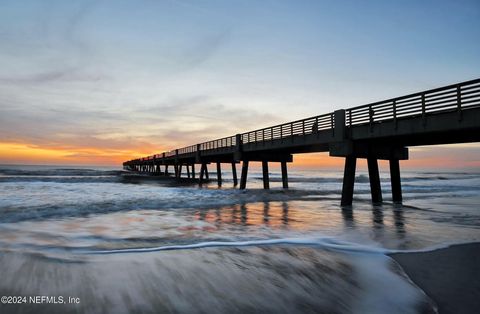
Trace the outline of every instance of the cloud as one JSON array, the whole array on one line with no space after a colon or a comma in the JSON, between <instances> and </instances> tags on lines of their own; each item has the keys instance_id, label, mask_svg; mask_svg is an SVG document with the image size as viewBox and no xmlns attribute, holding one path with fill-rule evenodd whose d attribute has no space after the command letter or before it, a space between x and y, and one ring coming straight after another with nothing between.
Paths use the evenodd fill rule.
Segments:
<instances>
[{"instance_id":1,"label":"cloud","mask_svg":"<svg viewBox=\"0 0 480 314\"><path fill-rule=\"evenodd\" d=\"M174 97L152 105L137 106L107 107L98 110L91 106L75 106L53 102L48 102L37 106L20 97L0 97L0 142L22 143L34 149L49 149L71 151L70 157L88 156L81 151L85 149L94 149L107 154L115 155L117 151L139 151L155 153L232 135L246 131L251 127L267 126L269 122L278 118L271 114L227 106L206 95L195 95L187 97Z\"/></svg>"},{"instance_id":2,"label":"cloud","mask_svg":"<svg viewBox=\"0 0 480 314\"><path fill-rule=\"evenodd\" d=\"M197 41L188 49L183 53L184 64L189 68L197 66L203 63L212 57L220 48L223 45L231 38L231 33L232 27L227 28L204 37Z\"/></svg>"},{"instance_id":3,"label":"cloud","mask_svg":"<svg viewBox=\"0 0 480 314\"><path fill-rule=\"evenodd\" d=\"M80 69L76 68L66 68L59 70L54 70L38 73L20 76L0 76L0 84L10 84L15 85L24 84L33 85L46 83L53 82L60 82L64 83L69 82L95 82L106 79L107 76L99 73L95 74L86 73L82 73Z\"/></svg>"},{"instance_id":4,"label":"cloud","mask_svg":"<svg viewBox=\"0 0 480 314\"><path fill-rule=\"evenodd\" d=\"M271 113L265 113L250 109L230 106L220 103L213 98L205 95L196 95L196 96L180 98L171 98L160 103L135 111L139 114L144 114L151 115L151 113L157 113L162 116L164 121L175 122L175 120L180 121L201 122L201 124L208 124L217 127L222 124L224 129L232 129L236 132L248 131L248 128L266 126L273 121L280 121L279 117Z\"/></svg>"}]
</instances>

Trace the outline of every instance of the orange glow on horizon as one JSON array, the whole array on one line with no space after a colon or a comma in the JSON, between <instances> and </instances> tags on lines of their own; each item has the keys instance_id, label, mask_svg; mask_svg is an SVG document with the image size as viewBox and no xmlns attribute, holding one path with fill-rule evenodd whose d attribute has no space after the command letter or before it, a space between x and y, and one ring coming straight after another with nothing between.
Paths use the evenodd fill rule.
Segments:
<instances>
[{"instance_id":1,"label":"orange glow on horizon","mask_svg":"<svg viewBox=\"0 0 480 314\"><path fill-rule=\"evenodd\" d=\"M151 154L153 152L143 151L136 151L131 149L119 150L108 149L104 150L98 148L80 147L41 147L34 145L19 143L10 143L0 142L0 163L11 164L51 164L74 165L121 165L124 161Z\"/></svg>"},{"instance_id":2,"label":"orange glow on horizon","mask_svg":"<svg viewBox=\"0 0 480 314\"><path fill-rule=\"evenodd\" d=\"M92 147L70 147L66 146L50 147L42 147L34 144L18 143L0 142L0 163L7 164L16 164L87 165L119 166L125 161L162 152L168 150L159 148L152 152L151 149L154 145L148 145L147 149L143 150L138 147L127 147L124 149L103 149ZM431 156L435 149L433 146L430 150L416 150L412 149L410 153L410 160L401 161L401 168L423 169L445 169L476 168L480 169L480 160L477 158L465 158L453 153L445 154L446 153ZM330 157L328 153L308 153L294 155L294 162L288 166L300 169L326 169L343 170L344 162L344 158L336 157ZM359 159L357 165L359 169L366 169L366 163L363 159ZM388 163L385 161L380 161L380 167L384 169L388 169ZM278 166L276 162L270 166L274 169Z\"/></svg>"}]
</instances>

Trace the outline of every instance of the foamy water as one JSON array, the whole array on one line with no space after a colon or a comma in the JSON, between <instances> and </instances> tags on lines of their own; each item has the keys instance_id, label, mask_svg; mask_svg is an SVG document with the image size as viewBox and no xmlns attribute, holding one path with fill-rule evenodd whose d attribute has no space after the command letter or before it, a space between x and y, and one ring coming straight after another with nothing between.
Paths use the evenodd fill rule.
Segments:
<instances>
[{"instance_id":1,"label":"foamy water","mask_svg":"<svg viewBox=\"0 0 480 314\"><path fill-rule=\"evenodd\" d=\"M225 171L222 189L213 181L200 188L191 183L129 175L122 171L108 169L2 166L0 170L0 262L2 266L1 292L5 295L52 295L63 294L80 297L84 302L77 306L9 307L10 312L34 311L127 312L137 310L143 312L248 312L415 313L430 307L428 298L411 282L386 254L390 252L427 250L455 243L480 241L480 174L462 173L403 172L402 176L404 205L391 204L388 175L381 175L385 204L374 207L370 202L368 178L362 171L357 175L354 204L351 209L340 208L341 173L322 171L312 172L290 171L290 190L282 190L280 177L272 172L270 191L261 190L261 174L254 171L249 174L248 190L233 189L229 173Z\"/></svg>"}]
</instances>

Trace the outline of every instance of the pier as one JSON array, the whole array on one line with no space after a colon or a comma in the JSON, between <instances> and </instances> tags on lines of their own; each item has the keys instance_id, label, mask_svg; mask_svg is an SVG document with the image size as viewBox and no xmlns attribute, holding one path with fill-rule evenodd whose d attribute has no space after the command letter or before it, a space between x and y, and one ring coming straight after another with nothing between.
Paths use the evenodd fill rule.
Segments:
<instances>
[{"instance_id":1,"label":"pier","mask_svg":"<svg viewBox=\"0 0 480 314\"><path fill-rule=\"evenodd\" d=\"M357 159L362 158L367 160L372 202L379 203L383 201L378 164L378 160L389 160L393 202L402 202L401 176L399 161L409 159L408 148L414 146L480 142L480 78L464 82L390 99L328 113L197 144L150 156L124 162L123 166L125 170L166 176L196 178L195 166L199 165L199 184L210 178L207 165L216 163L217 183L222 184L222 163L231 167L234 185L242 189L247 188L249 162L262 162L263 186L266 190L270 188L268 165L273 162L281 164L282 184L283 188L288 188L287 164L293 162L293 154L327 152L333 157L340 157L345 159L341 206L352 205ZM236 165L241 163L240 183L238 182Z\"/></svg>"}]
</instances>

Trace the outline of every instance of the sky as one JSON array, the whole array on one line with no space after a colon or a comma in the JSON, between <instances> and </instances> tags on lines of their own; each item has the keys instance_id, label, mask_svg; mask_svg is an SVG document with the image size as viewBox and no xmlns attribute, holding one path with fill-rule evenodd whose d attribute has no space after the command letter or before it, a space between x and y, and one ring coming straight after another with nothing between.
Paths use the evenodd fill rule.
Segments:
<instances>
[{"instance_id":1,"label":"sky","mask_svg":"<svg viewBox=\"0 0 480 314\"><path fill-rule=\"evenodd\" d=\"M303 1L230 1L116 0L106 1L20 0L1 0L0 8L0 164L120 165L122 161L285 122L480 77L480 1L472 1ZM480 168L480 144L463 144L455 146L411 148L410 167L459 167ZM295 157L296 162L307 167L340 165L341 159L316 154Z\"/></svg>"}]
</instances>

